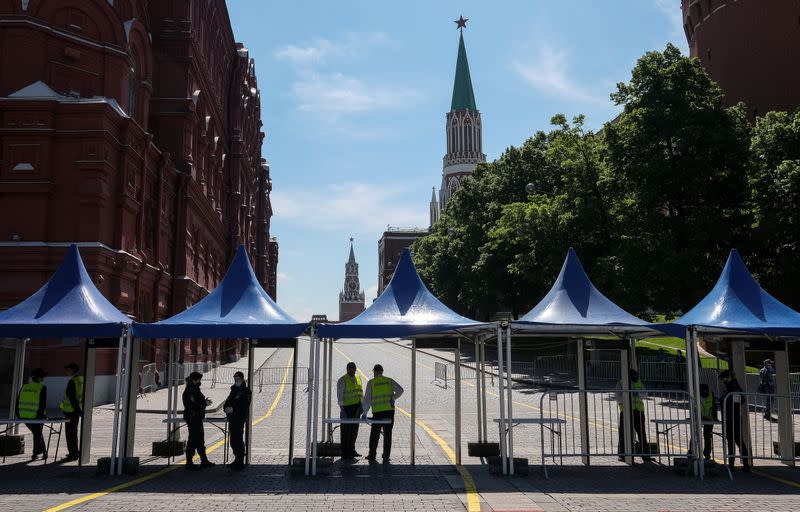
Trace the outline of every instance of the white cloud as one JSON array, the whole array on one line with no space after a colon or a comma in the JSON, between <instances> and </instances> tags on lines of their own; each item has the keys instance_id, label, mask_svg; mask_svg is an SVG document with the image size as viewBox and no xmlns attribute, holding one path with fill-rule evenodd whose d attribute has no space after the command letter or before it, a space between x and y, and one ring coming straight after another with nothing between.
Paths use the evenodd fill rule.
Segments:
<instances>
[{"instance_id":1,"label":"white cloud","mask_svg":"<svg viewBox=\"0 0 800 512\"><path fill-rule=\"evenodd\" d=\"M422 96L419 91L405 87L366 82L362 79L338 73L324 74L308 73L292 85L291 95L295 100L299 110L317 115L322 118L335 117L341 114L352 114L380 110L402 109L419 102Z\"/></svg>"},{"instance_id":2,"label":"white cloud","mask_svg":"<svg viewBox=\"0 0 800 512\"><path fill-rule=\"evenodd\" d=\"M387 34L380 32L368 32L366 33L348 33L341 41L333 41L323 38L315 38L312 42L301 45L289 44L274 51L273 55L276 59L286 61L298 65L307 65L313 63L323 62L332 57L352 57L360 54L369 48L379 45L393 44Z\"/></svg>"},{"instance_id":3,"label":"white cloud","mask_svg":"<svg viewBox=\"0 0 800 512\"><path fill-rule=\"evenodd\" d=\"M680 48L686 53L688 53L688 48L683 27L683 16L680 3L675 0L653 0L655 7L668 18L671 27L669 36L671 42Z\"/></svg>"},{"instance_id":4,"label":"white cloud","mask_svg":"<svg viewBox=\"0 0 800 512\"><path fill-rule=\"evenodd\" d=\"M276 220L287 219L306 228L327 231L343 231L351 233L371 233L382 232L386 226L386 219L391 219L393 225L427 227L428 223L427 213L408 204L402 196L405 189L400 185L371 184L367 183L350 183L346 184L333 184L291 189L277 188L270 194Z\"/></svg>"},{"instance_id":5,"label":"white cloud","mask_svg":"<svg viewBox=\"0 0 800 512\"><path fill-rule=\"evenodd\" d=\"M581 85L575 82L568 74L568 54L566 50L553 47L544 41L538 44L531 62L523 62L519 60L512 61L512 69L527 82L541 92L550 96L577 102L597 104L609 104L605 97L594 94Z\"/></svg>"},{"instance_id":6,"label":"white cloud","mask_svg":"<svg viewBox=\"0 0 800 512\"><path fill-rule=\"evenodd\" d=\"M291 277L286 273L282 272L277 272L278 283L279 282L291 281Z\"/></svg>"},{"instance_id":7,"label":"white cloud","mask_svg":"<svg viewBox=\"0 0 800 512\"><path fill-rule=\"evenodd\" d=\"M377 292L378 288L377 283L373 285L369 286L365 289L365 302L367 306L372 303L372 302L377 296Z\"/></svg>"}]
</instances>

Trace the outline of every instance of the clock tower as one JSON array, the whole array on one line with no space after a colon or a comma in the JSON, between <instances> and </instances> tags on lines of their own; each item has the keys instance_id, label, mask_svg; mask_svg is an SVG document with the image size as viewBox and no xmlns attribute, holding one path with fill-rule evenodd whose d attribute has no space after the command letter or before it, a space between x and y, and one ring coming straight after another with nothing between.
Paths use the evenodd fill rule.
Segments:
<instances>
[{"instance_id":1,"label":"clock tower","mask_svg":"<svg viewBox=\"0 0 800 512\"><path fill-rule=\"evenodd\" d=\"M353 245L353 238L350 238L350 251L348 260L345 266L345 274L344 287L339 296L339 321L342 322L352 319L361 313L365 308L365 295L360 286L358 271L358 264L355 259Z\"/></svg>"}]
</instances>

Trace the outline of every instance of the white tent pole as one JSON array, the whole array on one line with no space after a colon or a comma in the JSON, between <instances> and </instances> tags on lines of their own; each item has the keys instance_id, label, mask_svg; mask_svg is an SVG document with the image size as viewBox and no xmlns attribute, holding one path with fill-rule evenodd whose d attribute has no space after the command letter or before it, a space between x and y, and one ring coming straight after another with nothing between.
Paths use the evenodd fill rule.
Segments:
<instances>
[{"instance_id":1,"label":"white tent pole","mask_svg":"<svg viewBox=\"0 0 800 512\"><path fill-rule=\"evenodd\" d=\"M455 377L456 381L455 394L455 427L456 459L456 464L461 465L461 391L461 368L460 337L456 343L456 347L454 352L455 366Z\"/></svg>"},{"instance_id":2,"label":"white tent pole","mask_svg":"<svg viewBox=\"0 0 800 512\"><path fill-rule=\"evenodd\" d=\"M10 394L9 419L15 419L17 397L19 392L25 381L24 373L25 359L25 354L27 347L28 338L24 338L15 345L15 360L12 386ZM13 432L16 436L19 432L19 424L13 426Z\"/></svg>"},{"instance_id":3,"label":"white tent pole","mask_svg":"<svg viewBox=\"0 0 800 512\"><path fill-rule=\"evenodd\" d=\"M507 354L506 363L508 370L506 375L507 381L507 385L508 433L508 447L509 467L509 474L514 475L514 455L513 432L513 408L512 385L512 371L513 373L511 350L511 329L509 324L506 324L506 352Z\"/></svg>"},{"instance_id":4,"label":"white tent pole","mask_svg":"<svg viewBox=\"0 0 800 512\"><path fill-rule=\"evenodd\" d=\"M332 392L333 382L332 375L333 367L332 363L333 359L333 338L329 338L328 341L328 385L327 408L326 417L328 418L332 417L332 406L333 390ZM329 425L328 438L328 442L333 442L333 424Z\"/></svg>"},{"instance_id":5,"label":"white tent pole","mask_svg":"<svg viewBox=\"0 0 800 512\"><path fill-rule=\"evenodd\" d=\"M320 339L316 337L315 348L315 376L316 384L314 388L314 401L312 435L313 440L312 447L312 459L311 463L312 469L312 475L317 475L317 469L318 436L319 402L319 386L320 364L320 350L321 346Z\"/></svg>"},{"instance_id":6,"label":"white tent pole","mask_svg":"<svg viewBox=\"0 0 800 512\"><path fill-rule=\"evenodd\" d=\"M498 391L500 410L500 425L499 430L500 434L499 441L501 456L502 474L507 474L508 469L507 465L506 440L507 436L506 434L508 425L506 424L505 405L504 378L503 371L504 373L503 336L503 330L499 322L497 324L497 347L498 369Z\"/></svg>"},{"instance_id":7,"label":"white tent pole","mask_svg":"<svg viewBox=\"0 0 800 512\"><path fill-rule=\"evenodd\" d=\"M313 393L314 381L316 374L314 366L314 349L315 327L313 324L310 329L309 346L309 364L308 369L309 373L307 389L307 393L306 440L306 451L305 472L306 476L311 476L311 468L310 466L312 453L311 446L313 399Z\"/></svg>"},{"instance_id":8,"label":"white tent pole","mask_svg":"<svg viewBox=\"0 0 800 512\"><path fill-rule=\"evenodd\" d=\"M246 432L246 454L245 452L246 465L250 466L252 463L252 437L253 407L253 400L251 399L248 408L248 420L245 424ZM258 344L254 344L252 338L248 338L247 342L248 346L248 350L247 383L250 387L252 394L254 371L254 362L255 348Z\"/></svg>"},{"instance_id":9,"label":"white tent pole","mask_svg":"<svg viewBox=\"0 0 800 512\"><path fill-rule=\"evenodd\" d=\"M120 393L121 389L122 367L123 346L125 338L125 328L119 338L117 361L117 372L115 384L115 401L112 428L112 445L109 469L109 475L114 477L116 465L117 451L120 401L121 401Z\"/></svg>"},{"instance_id":10,"label":"white tent pole","mask_svg":"<svg viewBox=\"0 0 800 512\"><path fill-rule=\"evenodd\" d=\"M118 446L119 453L117 459L117 474L122 476L123 470L123 464L126 458L127 450L127 438L129 406L128 399L130 393L132 374L132 369L131 371L133 346L131 330L129 325L126 330L125 378L122 387L120 405L122 409L121 413L120 430L120 440Z\"/></svg>"},{"instance_id":11,"label":"white tent pole","mask_svg":"<svg viewBox=\"0 0 800 512\"><path fill-rule=\"evenodd\" d=\"M475 359L475 386L476 390L477 422L478 442L483 442L482 427L482 399L481 380L480 343L479 335L473 338L474 343Z\"/></svg>"},{"instance_id":12,"label":"white tent pole","mask_svg":"<svg viewBox=\"0 0 800 512\"><path fill-rule=\"evenodd\" d=\"M322 371L321 369L322 379L321 385L322 389L321 391L323 418L327 410L327 403L329 378L328 371L328 339L321 336L320 341L322 345ZM327 429L323 429L323 440L328 441Z\"/></svg>"},{"instance_id":13,"label":"white tent pole","mask_svg":"<svg viewBox=\"0 0 800 512\"><path fill-rule=\"evenodd\" d=\"M416 351L416 338L412 338L412 349L411 372L411 412L410 435L410 461L411 465L415 465L415 444L416 438L415 434L416 426Z\"/></svg>"},{"instance_id":14,"label":"white tent pole","mask_svg":"<svg viewBox=\"0 0 800 512\"><path fill-rule=\"evenodd\" d=\"M166 439L170 445L169 452L170 454L172 450L171 445L172 438L171 433L172 425L170 422L173 416L172 411L173 406L172 387L172 383L174 379L175 364L174 359L174 340L170 338L167 340L168 356L168 362L167 369L164 376L167 380L167 401L168 399L167 410Z\"/></svg>"},{"instance_id":15,"label":"white tent pole","mask_svg":"<svg viewBox=\"0 0 800 512\"><path fill-rule=\"evenodd\" d=\"M686 341L687 357L687 367L690 387L689 391L690 409L690 425L692 432L692 444L691 448L694 455L696 473L702 480L704 477L704 458L702 454L702 416L700 407L699 392L699 367L698 362L699 358L697 346L697 339L696 328L693 327L689 329Z\"/></svg>"},{"instance_id":16,"label":"white tent pole","mask_svg":"<svg viewBox=\"0 0 800 512\"><path fill-rule=\"evenodd\" d=\"M488 442L488 429L486 385L486 337L482 337L480 342L481 362L481 413L483 422L482 429L483 441Z\"/></svg>"}]
</instances>

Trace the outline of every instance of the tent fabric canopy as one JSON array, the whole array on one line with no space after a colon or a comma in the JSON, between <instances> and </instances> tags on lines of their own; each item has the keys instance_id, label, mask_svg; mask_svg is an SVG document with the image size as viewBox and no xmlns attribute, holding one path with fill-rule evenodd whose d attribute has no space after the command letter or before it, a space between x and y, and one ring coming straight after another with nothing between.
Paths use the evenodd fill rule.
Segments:
<instances>
[{"instance_id":1,"label":"tent fabric canopy","mask_svg":"<svg viewBox=\"0 0 800 512\"><path fill-rule=\"evenodd\" d=\"M673 323L653 325L660 330L676 337L685 337L688 326L695 326L704 331L716 332L735 331L765 334L775 336L800 336L800 314L777 300L762 288L750 273L736 249L732 249L718 281L710 293L693 308Z\"/></svg>"},{"instance_id":2,"label":"tent fabric canopy","mask_svg":"<svg viewBox=\"0 0 800 512\"><path fill-rule=\"evenodd\" d=\"M587 275L574 249L570 247L557 279L548 293L535 307L512 324L513 329L519 331L538 332L546 334L572 334L591 333L600 334L610 332L618 334L627 334L656 332L651 330L648 323L623 310L597 290Z\"/></svg>"},{"instance_id":3,"label":"tent fabric canopy","mask_svg":"<svg viewBox=\"0 0 800 512\"><path fill-rule=\"evenodd\" d=\"M236 254L222 282L207 296L186 310L170 318L151 324L133 323L133 335L145 338L255 338L264 339L293 338L298 336L308 327L308 323L298 322L281 309L262 288L256 277L243 246L239 246Z\"/></svg>"},{"instance_id":4,"label":"tent fabric canopy","mask_svg":"<svg viewBox=\"0 0 800 512\"><path fill-rule=\"evenodd\" d=\"M471 331L485 327L486 324L469 319L454 312L438 300L424 285L413 263L409 250L404 248L391 281L378 299L358 316L346 322L335 324L319 324L318 329L319 336L337 338L358 338L403 337L461 331Z\"/></svg>"},{"instance_id":5,"label":"tent fabric canopy","mask_svg":"<svg viewBox=\"0 0 800 512\"><path fill-rule=\"evenodd\" d=\"M35 293L19 304L0 313L0 337L29 338L50 338L77 337L96 338L119 337L122 333L125 325L129 325L132 321L107 300L95 286L87 272L76 245L72 244L60 265L47 283Z\"/></svg>"}]
</instances>

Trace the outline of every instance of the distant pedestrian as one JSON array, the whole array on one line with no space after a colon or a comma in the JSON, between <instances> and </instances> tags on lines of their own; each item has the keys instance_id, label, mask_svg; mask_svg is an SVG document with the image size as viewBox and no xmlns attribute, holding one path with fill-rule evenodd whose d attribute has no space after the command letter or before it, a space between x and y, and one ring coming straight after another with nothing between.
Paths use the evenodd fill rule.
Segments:
<instances>
[{"instance_id":1,"label":"distant pedestrian","mask_svg":"<svg viewBox=\"0 0 800 512\"><path fill-rule=\"evenodd\" d=\"M742 426L742 402L746 402L746 397L733 372L729 370L724 370L718 375L723 384L724 389L720 398L720 404L724 412L722 417L723 427L727 444L728 462L729 468L733 471L735 464L735 447L738 447L742 460L743 470L748 473L750 469L749 453Z\"/></svg>"},{"instance_id":2,"label":"distant pedestrian","mask_svg":"<svg viewBox=\"0 0 800 512\"><path fill-rule=\"evenodd\" d=\"M238 470L244 469L244 458L246 453L246 449L244 441L244 430L249 417L252 392L245 381L243 372L237 371L234 375L234 383L231 387L229 395L224 403L224 411L227 415L228 423L230 444L234 455L234 461L230 464L230 468Z\"/></svg>"},{"instance_id":3,"label":"distant pedestrian","mask_svg":"<svg viewBox=\"0 0 800 512\"><path fill-rule=\"evenodd\" d=\"M42 382L47 373L42 368L37 368L32 371L30 382L23 385L19 393L17 401L16 412L17 417L24 420L33 420L46 419L46 407L47 401L46 394L47 388ZM47 458L46 446L44 441L42 424L26 424L26 426L32 434L33 440L33 452L30 460L36 460L40 454L45 461Z\"/></svg>"},{"instance_id":4,"label":"distant pedestrian","mask_svg":"<svg viewBox=\"0 0 800 512\"><path fill-rule=\"evenodd\" d=\"M395 412L395 402L404 392L403 388L392 379L383 376L383 365L377 364L373 367L374 378L368 381L363 401L363 418L366 418L367 412L371 407L373 415L372 420L390 420L390 424L372 424L369 442L369 452L366 459L372 461L376 459L378 441L382 431L384 437L382 459L385 464L390 462L392 434Z\"/></svg>"},{"instance_id":5,"label":"distant pedestrian","mask_svg":"<svg viewBox=\"0 0 800 512\"><path fill-rule=\"evenodd\" d=\"M363 391L362 381L360 377L357 373L357 365L353 362L349 362L346 367L346 374L339 378L337 385L337 399L340 409L340 417L343 419L357 419L362 415L363 411L362 407ZM342 453L343 459L352 459L361 455L355 449L359 428L359 424L342 424L340 428Z\"/></svg>"},{"instance_id":6,"label":"distant pedestrian","mask_svg":"<svg viewBox=\"0 0 800 512\"><path fill-rule=\"evenodd\" d=\"M762 367L759 372L759 383L758 392L764 395L764 409L763 418L771 421L776 421L773 414L775 387L775 370L774 363L770 358L763 361Z\"/></svg>"},{"instance_id":7,"label":"distant pedestrian","mask_svg":"<svg viewBox=\"0 0 800 512\"><path fill-rule=\"evenodd\" d=\"M65 391L64 397L59 406L67 421L65 425L66 440L68 452L67 456L60 461L67 462L78 460L80 456L78 433L79 423L83 413L84 387L84 379L79 373L79 366L75 363L71 363L64 367L69 378Z\"/></svg>"},{"instance_id":8,"label":"distant pedestrian","mask_svg":"<svg viewBox=\"0 0 800 512\"><path fill-rule=\"evenodd\" d=\"M630 385L630 400L632 408L630 412L631 422L638 441L639 450L633 450L641 455L644 462L651 462L649 445L647 438L647 427L645 413L645 407L643 399L644 394L641 390L643 389L643 385L639 377L638 371L634 369L629 369ZM621 381L617 386L617 396L618 408L620 413L618 430L619 434L618 439L618 452L620 461L624 460L625 449L625 445L624 441L625 435L624 425L626 412L623 391Z\"/></svg>"},{"instance_id":9,"label":"distant pedestrian","mask_svg":"<svg viewBox=\"0 0 800 512\"><path fill-rule=\"evenodd\" d=\"M192 372L186 379L186 385L182 397L184 409L184 419L187 423L188 433L188 438L186 446L186 470L193 470L216 465L207 459L204 438L204 430L203 421L205 417L206 407L211 404L211 400L205 397L200 390L202 375L198 372ZM199 467L192 462L196 451L202 462Z\"/></svg>"}]
</instances>

